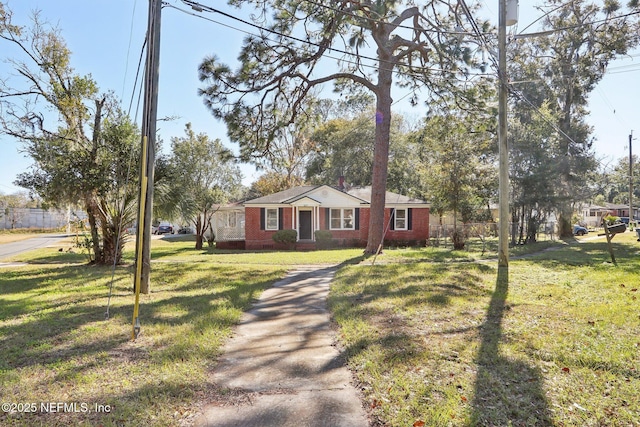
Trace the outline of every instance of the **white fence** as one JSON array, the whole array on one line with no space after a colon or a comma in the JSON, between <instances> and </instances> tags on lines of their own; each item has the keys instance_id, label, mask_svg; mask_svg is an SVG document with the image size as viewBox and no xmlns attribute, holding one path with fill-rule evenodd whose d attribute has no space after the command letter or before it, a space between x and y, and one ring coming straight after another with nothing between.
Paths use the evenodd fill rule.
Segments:
<instances>
[{"instance_id":1,"label":"white fence","mask_svg":"<svg viewBox=\"0 0 640 427\"><path fill-rule=\"evenodd\" d=\"M26 228L45 229L54 229L64 227L71 221L87 218L84 212L77 212L58 210L46 210L34 208L5 208L0 211L0 229L22 229Z\"/></svg>"}]
</instances>

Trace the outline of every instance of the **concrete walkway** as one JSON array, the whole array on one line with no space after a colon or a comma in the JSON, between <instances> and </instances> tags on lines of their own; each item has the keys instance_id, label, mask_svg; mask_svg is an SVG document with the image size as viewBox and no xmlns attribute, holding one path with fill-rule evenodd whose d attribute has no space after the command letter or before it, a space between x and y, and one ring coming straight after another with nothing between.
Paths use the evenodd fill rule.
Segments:
<instances>
[{"instance_id":1,"label":"concrete walkway","mask_svg":"<svg viewBox=\"0 0 640 427\"><path fill-rule=\"evenodd\" d=\"M224 353L214 371L213 379L217 386L228 391L226 398L205 407L204 413L194 424L199 427L237 427L241 426L284 427L290 426L303 427L365 427L370 425L356 390L352 384L352 378L334 344L335 339L326 305L330 282L337 267L310 267L306 269L295 271L266 291L252 309L245 314L233 337L223 349Z\"/></svg>"}]
</instances>

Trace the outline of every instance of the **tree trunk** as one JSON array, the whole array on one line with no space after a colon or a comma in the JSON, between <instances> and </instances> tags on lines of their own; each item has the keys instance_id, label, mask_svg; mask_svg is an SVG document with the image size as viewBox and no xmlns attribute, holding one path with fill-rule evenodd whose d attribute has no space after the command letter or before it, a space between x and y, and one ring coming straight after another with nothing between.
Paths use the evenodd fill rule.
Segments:
<instances>
[{"instance_id":1,"label":"tree trunk","mask_svg":"<svg viewBox=\"0 0 640 427\"><path fill-rule=\"evenodd\" d=\"M98 231L96 216L96 209L97 211L96 203L91 194L90 195L85 196L85 205L90 228L91 239L92 241L92 246L94 257L93 262L99 264L103 263L103 254L100 245L100 239Z\"/></svg>"},{"instance_id":2,"label":"tree trunk","mask_svg":"<svg viewBox=\"0 0 640 427\"><path fill-rule=\"evenodd\" d=\"M381 59L380 64L376 108L376 117L375 140L373 164L371 200L368 239L365 253L370 254L376 253L384 238L385 221L384 217L387 175L388 171L389 141L391 122L391 97L392 71L386 56L380 55Z\"/></svg>"},{"instance_id":3,"label":"tree trunk","mask_svg":"<svg viewBox=\"0 0 640 427\"><path fill-rule=\"evenodd\" d=\"M196 240L195 249L200 250L203 248L203 236L205 231L205 227L203 227L201 215L199 213L197 216L195 227L196 225Z\"/></svg>"},{"instance_id":4,"label":"tree trunk","mask_svg":"<svg viewBox=\"0 0 640 427\"><path fill-rule=\"evenodd\" d=\"M512 215L511 222L511 247L516 246L516 238L517 232L518 218L519 212L518 214L518 210L515 206L512 210L511 217Z\"/></svg>"}]
</instances>

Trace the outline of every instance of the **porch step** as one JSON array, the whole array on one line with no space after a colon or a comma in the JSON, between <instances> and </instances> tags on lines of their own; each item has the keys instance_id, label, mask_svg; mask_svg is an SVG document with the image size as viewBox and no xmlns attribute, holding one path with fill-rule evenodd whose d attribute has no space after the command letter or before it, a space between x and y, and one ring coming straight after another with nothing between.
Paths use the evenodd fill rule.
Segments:
<instances>
[{"instance_id":1,"label":"porch step","mask_svg":"<svg viewBox=\"0 0 640 427\"><path fill-rule=\"evenodd\" d=\"M315 241L311 240L299 240L296 244L296 250L306 251L309 250L314 250L316 249L316 245Z\"/></svg>"}]
</instances>

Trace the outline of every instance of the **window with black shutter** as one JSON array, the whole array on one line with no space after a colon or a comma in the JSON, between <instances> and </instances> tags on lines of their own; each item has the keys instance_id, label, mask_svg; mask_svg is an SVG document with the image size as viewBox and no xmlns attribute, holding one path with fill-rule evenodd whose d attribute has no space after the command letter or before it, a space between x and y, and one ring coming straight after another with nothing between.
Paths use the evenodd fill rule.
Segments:
<instances>
[{"instance_id":1,"label":"window with black shutter","mask_svg":"<svg viewBox=\"0 0 640 427\"><path fill-rule=\"evenodd\" d=\"M395 208L391 209L390 218L390 228L391 230L395 230L395 209L393 209Z\"/></svg>"}]
</instances>

